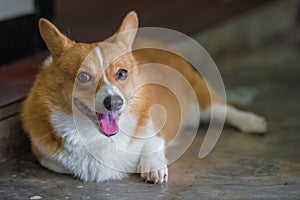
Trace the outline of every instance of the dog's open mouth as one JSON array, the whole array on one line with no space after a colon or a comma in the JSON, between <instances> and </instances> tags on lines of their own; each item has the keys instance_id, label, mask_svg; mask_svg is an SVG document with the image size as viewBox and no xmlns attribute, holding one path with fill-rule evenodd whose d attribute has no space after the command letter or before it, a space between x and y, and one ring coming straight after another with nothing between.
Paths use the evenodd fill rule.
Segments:
<instances>
[{"instance_id":1,"label":"dog's open mouth","mask_svg":"<svg viewBox=\"0 0 300 200\"><path fill-rule=\"evenodd\" d=\"M96 113L97 118L103 133L108 136L111 136L116 134L119 130L118 122L119 120L119 114L117 113L105 113L107 114L100 113Z\"/></svg>"},{"instance_id":2,"label":"dog's open mouth","mask_svg":"<svg viewBox=\"0 0 300 200\"><path fill-rule=\"evenodd\" d=\"M118 133L119 129L118 121L119 121L120 114L112 112L104 113L93 112L89 107L77 98L74 98L74 103L77 109L81 111L84 115L94 122L99 128L102 133L109 137L114 135Z\"/></svg>"}]
</instances>

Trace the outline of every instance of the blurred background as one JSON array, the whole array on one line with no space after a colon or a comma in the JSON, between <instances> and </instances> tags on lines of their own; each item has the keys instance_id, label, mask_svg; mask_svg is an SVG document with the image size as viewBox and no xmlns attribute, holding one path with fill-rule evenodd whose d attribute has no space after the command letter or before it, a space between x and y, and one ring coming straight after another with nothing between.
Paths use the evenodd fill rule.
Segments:
<instances>
[{"instance_id":1,"label":"blurred background","mask_svg":"<svg viewBox=\"0 0 300 200\"><path fill-rule=\"evenodd\" d=\"M227 0L218 0L206 1L190 0L183 2L179 0L170 0L160 1L156 0L150 1L140 1L136 0L127 2L122 0L108 1L89 0L85 2L78 0L22 0L0 0L1 42L2 47L1 52L0 64L4 64L33 53L40 50L40 44L39 35L37 29L37 18L44 17L53 20L62 31L73 39L77 41L89 42L103 40L115 32L122 19L129 11L134 10L140 15L140 26L149 26L169 28L191 35L214 25L247 12L252 9L259 7L275 0L255 0L249 1Z\"/></svg>"},{"instance_id":2,"label":"blurred background","mask_svg":"<svg viewBox=\"0 0 300 200\"><path fill-rule=\"evenodd\" d=\"M30 197L35 195L62 198L66 197L83 198L91 197L104 199L109 191L97 185L86 185L89 194L78 191L79 182L68 177L53 174L41 168L29 152L29 141L23 131L19 115L23 101L26 97L43 61L49 55L39 35L37 23L39 18L44 17L54 22L65 35L78 42L93 42L103 40L115 33L123 18L129 11L134 10L138 13L141 27L161 27L177 30L192 37L206 49L217 65L224 80L228 100L237 107L255 112L266 117L269 125L267 134L262 137L243 134L234 129L226 128L213 152L203 160L197 160L197 153L204 135L199 135L194 144L181 159L172 165L170 170L174 178L170 180L169 188L154 188L150 186L141 187L137 176L128 182L114 183L104 186L118 188L117 195L123 194L132 195L130 199L147 199L159 194L180 199L184 197L191 199L199 199L199 194L212 199L235 198L270 199L298 199L300 194L300 137L299 133L300 127L300 94L299 89L300 75L300 32L299 28L300 14L300 0L184 0L154 0L150 1L140 0L125 1L117 0L0 0L0 198ZM43 183L45 179L55 180L53 182ZM27 188L17 193L15 188ZM43 185L44 189L40 189L39 185Z\"/></svg>"}]
</instances>

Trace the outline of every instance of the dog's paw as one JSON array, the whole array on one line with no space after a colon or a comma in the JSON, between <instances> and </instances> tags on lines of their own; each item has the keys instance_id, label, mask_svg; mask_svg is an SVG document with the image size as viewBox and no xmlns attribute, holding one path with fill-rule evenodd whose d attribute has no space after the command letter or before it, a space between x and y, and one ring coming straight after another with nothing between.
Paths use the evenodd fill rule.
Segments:
<instances>
[{"instance_id":1,"label":"dog's paw","mask_svg":"<svg viewBox=\"0 0 300 200\"><path fill-rule=\"evenodd\" d=\"M156 170L149 172L145 172L141 173L141 176L145 182L149 183L160 184L168 181L168 169L166 165L163 169Z\"/></svg>"},{"instance_id":2,"label":"dog's paw","mask_svg":"<svg viewBox=\"0 0 300 200\"><path fill-rule=\"evenodd\" d=\"M243 113L240 119L240 127L239 127L241 131L249 133L259 133L257 134L265 133L267 130L267 123L265 118L250 112L247 112Z\"/></svg>"},{"instance_id":3,"label":"dog's paw","mask_svg":"<svg viewBox=\"0 0 300 200\"><path fill-rule=\"evenodd\" d=\"M167 182L168 180L168 169L166 165L166 162L153 157L142 157L142 158L138 167L138 172L141 173L141 178L146 181L144 182L157 184L160 183Z\"/></svg>"}]
</instances>

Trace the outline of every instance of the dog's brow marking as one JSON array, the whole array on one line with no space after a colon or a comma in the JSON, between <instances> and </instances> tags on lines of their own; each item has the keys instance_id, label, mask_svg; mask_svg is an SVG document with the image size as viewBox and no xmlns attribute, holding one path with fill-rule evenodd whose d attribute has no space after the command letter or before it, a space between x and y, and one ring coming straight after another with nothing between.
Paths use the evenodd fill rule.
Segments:
<instances>
[{"instance_id":1,"label":"dog's brow marking","mask_svg":"<svg viewBox=\"0 0 300 200\"><path fill-rule=\"evenodd\" d=\"M101 51L99 47L96 48L96 53L100 63L100 67L101 67L103 73L104 81L106 84L110 85L110 83L107 79L105 72L104 62L103 60L103 56Z\"/></svg>"}]
</instances>

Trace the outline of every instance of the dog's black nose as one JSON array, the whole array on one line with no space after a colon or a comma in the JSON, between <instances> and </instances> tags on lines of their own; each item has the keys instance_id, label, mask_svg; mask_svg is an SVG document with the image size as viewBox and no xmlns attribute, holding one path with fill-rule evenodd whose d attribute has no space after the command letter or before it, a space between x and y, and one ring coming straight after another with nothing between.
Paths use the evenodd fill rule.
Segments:
<instances>
[{"instance_id":1,"label":"dog's black nose","mask_svg":"<svg viewBox=\"0 0 300 200\"><path fill-rule=\"evenodd\" d=\"M124 103L122 98L118 95L109 95L111 96L107 96L104 100L103 103L106 108L110 111L116 111L120 110L123 105L123 103Z\"/></svg>"}]
</instances>

